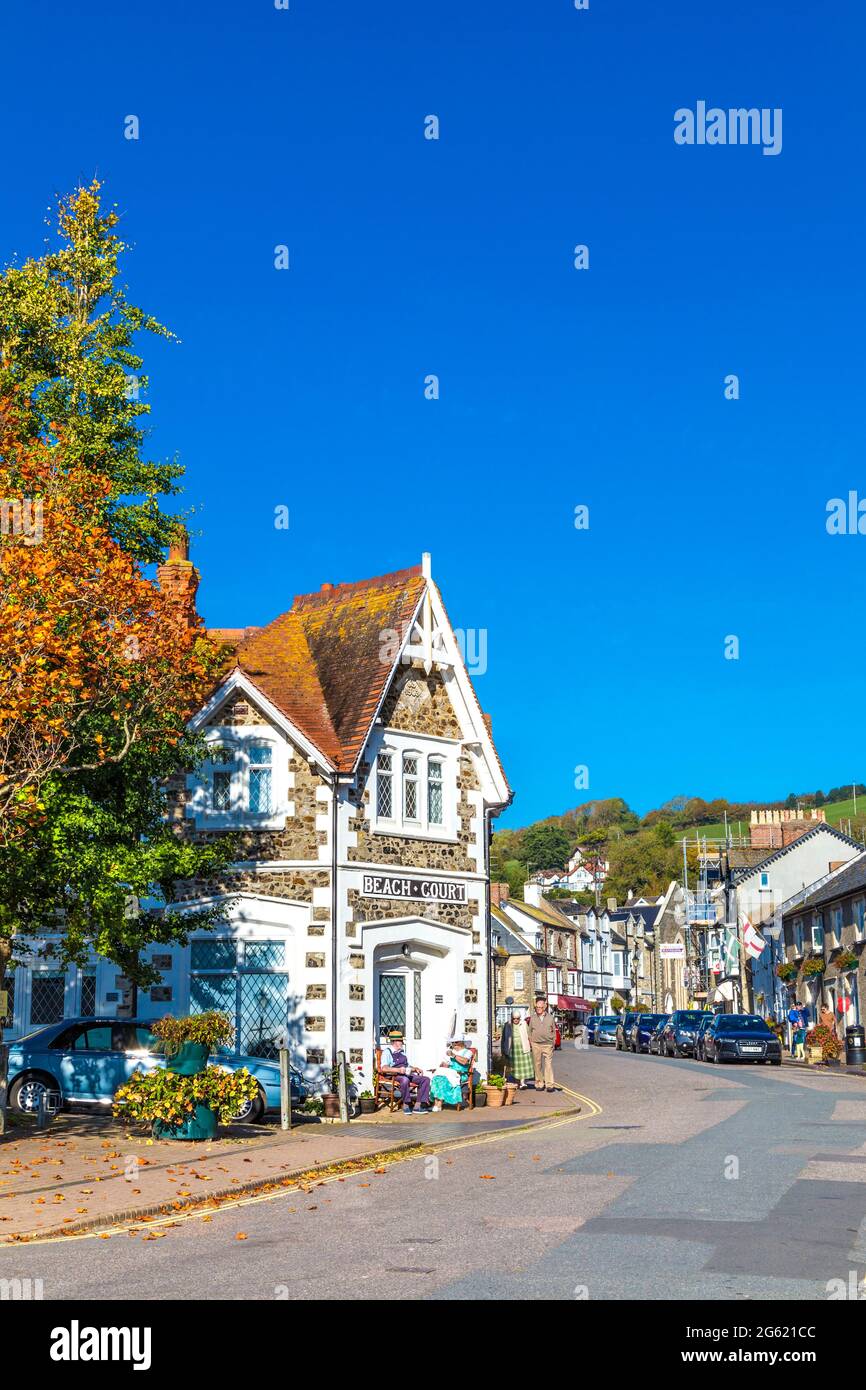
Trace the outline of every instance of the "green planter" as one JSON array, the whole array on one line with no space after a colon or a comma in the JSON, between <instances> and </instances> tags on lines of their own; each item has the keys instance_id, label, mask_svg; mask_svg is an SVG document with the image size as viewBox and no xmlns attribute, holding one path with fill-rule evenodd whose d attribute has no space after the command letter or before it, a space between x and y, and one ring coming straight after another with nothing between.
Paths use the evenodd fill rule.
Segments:
<instances>
[{"instance_id":1,"label":"green planter","mask_svg":"<svg viewBox=\"0 0 866 1390\"><path fill-rule=\"evenodd\" d=\"M180 1050L166 1062L166 1070L176 1075L187 1076L195 1075L206 1068L209 1052L207 1045L187 1041L182 1044Z\"/></svg>"},{"instance_id":2,"label":"green planter","mask_svg":"<svg viewBox=\"0 0 866 1390\"><path fill-rule=\"evenodd\" d=\"M152 1127L153 1137L157 1139L175 1139L199 1141L213 1139L217 1136L218 1123L216 1113L207 1106L198 1105L182 1124L174 1126L159 1120L154 1121Z\"/></svg>"}]
</instances>

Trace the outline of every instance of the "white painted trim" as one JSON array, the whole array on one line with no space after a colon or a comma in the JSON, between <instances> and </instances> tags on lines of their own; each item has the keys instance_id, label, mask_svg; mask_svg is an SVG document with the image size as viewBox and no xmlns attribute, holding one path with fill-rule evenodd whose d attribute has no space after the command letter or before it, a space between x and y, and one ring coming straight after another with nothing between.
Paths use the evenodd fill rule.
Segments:
<instances>
[{"instance_id":1,"label":"white painted trim","mask_svg":"<svg viewBox=\"0 0 866 1390\"><path fill-rule=\"evenodd\" d=\"M240 668L235 668L206 704L190 720L187 726L190 731L196 732L214 716L228 697L236 691L241 691L255 704L259 706L268 719L310 759L316 762L327 772L333 773L335 768L331 760L306 737L267 697L246 675Z\"/></svg>"}]
</instances>

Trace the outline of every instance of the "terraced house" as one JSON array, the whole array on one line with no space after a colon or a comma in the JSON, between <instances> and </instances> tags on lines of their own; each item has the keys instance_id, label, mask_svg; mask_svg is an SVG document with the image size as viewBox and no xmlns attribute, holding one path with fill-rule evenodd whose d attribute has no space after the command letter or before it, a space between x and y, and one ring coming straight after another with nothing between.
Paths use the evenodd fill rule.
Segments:
<instances>
[{"instance_id":1,"label":"terraced house","mask_svg":"<svg viewBox=\"0 0 866 1390\"><path fill-rule=\"evenodd\" d=\"M810 1021L817 1021L823 1007L833 1013L840 1036L849 1025L863 1022L866 1017L866 853L862 853L805 889L782 909L785 984L790 993L789 1003L805 1005Z\"/></svg>"},{"instance_id":2,"label":"terraced house","mask_svg":"<svg viewBox=\"0 0 866 1390\"><path fill-rule=\"evenodd\" d=\"M287 1028L294 1060L313 1077L342 1049L366 1080L371 1076L374 1044L381 1028L403 1026L413 1063L436 1066L452 1033L471 1038L485 1067L489 1042L488 851L491 819L510 802L510 791L426 557L421 566L296 597L290 609L265 627L213 631L229 653L224 678L191 724L205 735L208 761L192 775L178 775L170 789L170 810L180 832L198 837L234 835L239 857L217 884L182 883L180 895L191 904L222 897L231 901L227 927L194 935L186 948L153 947L146 955L161 971L161 984L131 1002L116 968L105 962L58 975L35 958L16 974L16 1033L33 1024L82 1013L136 1012L141 1018L221 1007L235 1017L240 1051L273 1056L280 1033ZM158 571L160 585L192 618L199 579L181 540Z\"/></svg>"}]
</instances>

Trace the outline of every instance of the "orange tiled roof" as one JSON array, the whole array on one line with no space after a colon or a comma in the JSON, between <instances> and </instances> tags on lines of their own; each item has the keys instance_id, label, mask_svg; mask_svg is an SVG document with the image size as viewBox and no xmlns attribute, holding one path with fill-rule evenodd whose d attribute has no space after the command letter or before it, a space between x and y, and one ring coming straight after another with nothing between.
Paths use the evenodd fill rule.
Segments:
<instances>
[{"instance_id":1,"label":"orange tiled roof","mask_svg":"<svg viewBox=\"0 0 866 1390\"><path fill-rule=\"evenodd\" d=\"M263 629L213 630L212 635L234 649L236 663L263 694L340 770L349 771L355 764L383 696L393 663L395 644L386 637L391 629L402 639L404 627L414 616L425 582L419 566L359 582L324 586L319 592L295 597L292 608Z\"/></svg>"}]
</instances>

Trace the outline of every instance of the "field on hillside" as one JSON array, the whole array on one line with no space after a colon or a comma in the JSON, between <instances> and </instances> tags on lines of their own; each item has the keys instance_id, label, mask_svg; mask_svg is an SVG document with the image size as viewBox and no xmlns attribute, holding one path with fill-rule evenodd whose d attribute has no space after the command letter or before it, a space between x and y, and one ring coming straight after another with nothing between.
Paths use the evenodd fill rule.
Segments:
<instances>
[{"instance_id":1,"label":"field on hillside","mask_svg":"<svg viewBox=\"0 0 866 1390\"><path fill-rule=\"evenodd\" d=\"M866 822L866 796L857 796L856 801L852 798L834 803L826 803L823 808L828 823L841 828L848 834L847 820L851 820L853 837L858 838L855 827L857 821ZM691 828L684 832L677 831L677 838L681 840L683 832L693 842L697 833L702 838L722 840L725 830L723 821ZM739 821L730 821L728 826L735 844L741 834L747 842L749 833L749 820L746 818ZM847 823L840 827L842 821Z\"/></svg>"}]
</instances>

